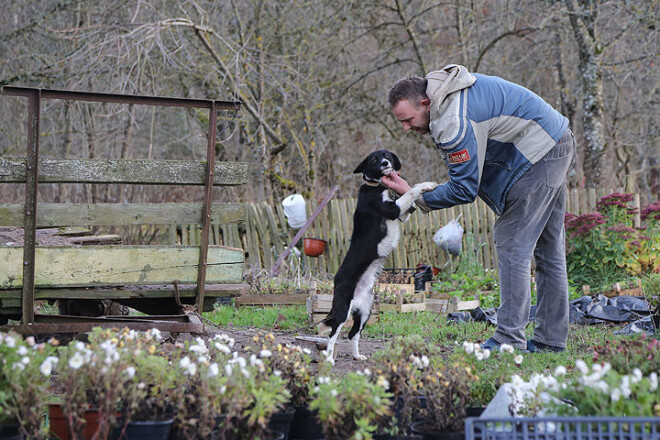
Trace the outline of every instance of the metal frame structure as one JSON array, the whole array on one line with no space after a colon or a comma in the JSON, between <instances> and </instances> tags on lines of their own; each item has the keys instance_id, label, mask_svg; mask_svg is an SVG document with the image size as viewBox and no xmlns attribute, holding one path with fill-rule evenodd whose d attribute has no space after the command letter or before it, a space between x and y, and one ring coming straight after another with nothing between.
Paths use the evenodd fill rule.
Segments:
<instances>
[{"instance_id":1,"label":"metal frame structure","mask_svg":"<svg viewBox=\"0 0 660 440\"><path fill-rule=\"evenodd\" d=\"M209 109L209 129L206 159L207 164L202 224L202 236L199 261L196 298L197 309L202 312L204 301L208 244L211 216L211 206L214 172L217 114L218 110L229 110L238 111L241 105L241 101L227 101L100 93L56 90L26 87L2 86L2 93L6 95L26 97L28 101L25 208L24 217L23 281L22 296L22 327L29 326L30 332L41 333L57 330L56 325L47 323L35 325L34 301L35 281L35 251L36 245L38 166L41 106L41 100L47 99L126 104ZM127 323L131 322L139 328L156 327L168 331L201 331L201 322L194 322L192 327L183 322L181 314L157 317L123 318L115 318L108 320L81 318L66 331L85 331L94 324ZM66 316L70 322L72 317Z\"/></svg>"}]
</instances>

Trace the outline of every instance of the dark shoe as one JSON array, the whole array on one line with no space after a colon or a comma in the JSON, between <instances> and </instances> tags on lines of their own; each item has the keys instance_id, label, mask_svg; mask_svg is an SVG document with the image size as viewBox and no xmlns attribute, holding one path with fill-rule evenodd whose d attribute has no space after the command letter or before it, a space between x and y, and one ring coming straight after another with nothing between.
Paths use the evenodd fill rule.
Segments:
<instances>
[{"instance_id":1,"label":"dark shoe","mask_svg":"<svg viewBox=\"0 0 660 440\"><path fill-rule=\"evenodd\" d=\"M498 351L501 344L493 338L492 337L488 339L481 345L481 349L486 349L491 351Z\"/></svg>"},{"instance_id":2,"label":"dark shoe","mask_svg":"<svg viewBox=\"0 0 660 440\"><path fill-rule=\"evenodd\" d=\"M561 347L558 347L545 344L532 340L527 340L527 349L530 353L555 352L563 352L565 349Z\"/></svg>"}]
</instances>

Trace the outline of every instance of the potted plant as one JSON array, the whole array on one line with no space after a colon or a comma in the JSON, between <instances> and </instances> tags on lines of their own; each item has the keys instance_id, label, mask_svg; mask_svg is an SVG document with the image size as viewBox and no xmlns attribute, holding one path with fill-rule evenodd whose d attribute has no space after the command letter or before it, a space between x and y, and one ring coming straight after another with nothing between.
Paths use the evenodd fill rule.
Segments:
<instances>
[{"instance_id":1,"label":"potted plant","mask_svg":"<svg viewBox=\"0 0 660 440\"><path fill-rule=\"evenodd\" d=\"M310 367L311 359L311 353L309 349L304 349L299 346L277 343L272 333L254 335L251 346L246 348L246 352L257 354L263 361L268 373L278 376L283 380L291 398L285 404L283 409L274 413L269 423L270 428L284 433L287 439L292 425L294 431L292 435L296 438L306 435L308 429L320 434L320 427L308 407L311 400L311 388L316 383Z\"/></svg>"},{"instance_id":2,"label":"potted plant","mask_svg":"<svg viewBox=\"0 0 660 440\"><path fill-rule=\"evenodd\" d=\"M409 431L409 427L420 415L425 403L425 398L416 387L416 380L423 370L427 368L439 358L439 348L433 344L427 344L420 335L411 335L394 338L386 347L373 355L370 361L369 368L378 376L383 376L389 385L388 390L392 395L393 417L382 420L377 432L385 438L387 434L392 438L407 438Z\"/></svg>"},{"instance_id":3,"label":"potted plant","mask_svg":"<svg viewBox=\"0 0 660 440\"><path fill-rule=\"evenodd\" d=\"M161 336L157 328L141 333L125 331L118 335L123 355L127 360L122 377L123 383L120 395L120 407L121 419L115 426L114 435L115 439L136 439L145 437L168 439L174 419L174 413L179 404L180 394L179 390L185 380L185 375L173 368L170 359L165 355L159 353L158 346Z\"/></svg>"},{"instance_id":4,"label":"potted plant","mask_svg":"<svg viewBox=\"0 0 660 440\"><path fill-rule=\"evenodd\" d=\"M317 410L319 419L323 428L324 435L327 440L372 439L379 424L383 424L383 419L391 417L391 400L392 394L387 391L389 384L384 377L372 375L369 369L362 372L348 373L341 381L324 376L318 377L319 384L313 389L314 397L310 405L311 410Z\"/></svg>"},{"instance_id":5,"label":"potted plant","mask_svg":"<svg viewBox=\"0 0 660 440\"><path fill-rule=\"evenodd\" d=\"M238 391L235 387L227 387L231 378L227 374L227 362L232 359L234 340L225 334L217 335L207 343L199 337L194 344L180 347L180 351L175 353L170 360L178 366L177 373L185 379L178 387L179 395L177 399L180 403L176 412L174 438L189 439L226 438L229 428L226 418L229 404L237 397L233 394Z\"/></svg>"},{"instance_id":6,"label":"potted plant","mask_svg":"<svg viewBox=\"0 0 660 440\"><path fill-rule=\"evenodd\" d=\"M469 385L473 378L472 370L456 363L438 368L433 367L423 370L420 375L414 377L412 387L417 389L426 399L425 406L422 410L425 420L413 422L411 426L412 432L422 436L424 440L456 440L463 439L464 423L466 416L466 408L468 404Z\"/></svg>"},{"instance_id":7,"label":"potted plant","mask_svg":"<svg viewBox=\"0 0 660 440\"><path fill-rule=\"evenodd\" d=\"M55 356L57 341L52 340L47 343L36 343L34 337L30 336L24 339L14 332L0 333L0 427L0 435L7 438L20 438L24 436L28 438L38 440L47 438L47 434L42 428L42 417L45 410L45 402L44 397L50 385L51 375L58 360Z\"/></svg>"},{"instance_id":8,"label":"potted plant","mask_svg":"<svg viewBox=\"0 0 660 440\"><path fill-rule=\"evenodd\" d=\"M60 359L57 371L57 383L61 397L61 404L49 404L50 433L60 438L79 439L83 438L104 439L109 438L117 418L117 410L120 400L125 372L129 365L129 358L120 334L116 330L96 328L88 335L88 343L75 340L59 349Z\"/></svg>"}]
</instances>

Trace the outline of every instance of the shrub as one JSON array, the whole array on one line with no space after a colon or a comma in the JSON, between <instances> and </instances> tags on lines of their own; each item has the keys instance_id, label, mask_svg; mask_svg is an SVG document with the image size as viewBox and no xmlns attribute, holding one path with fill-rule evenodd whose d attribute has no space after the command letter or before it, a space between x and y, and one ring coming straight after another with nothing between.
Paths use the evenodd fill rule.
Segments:
<instances>
[{"instance_id":1,"label":"shrub","mask_svg":"<svg viewBox=\"0 0 660 440\"><path fill-rule=\"evenodd\" d=\"M569 277L573 283L581 285L601 286L624 279L628 276L637 275L660 270L660 257L658 251L660 244L660 214L655 215L660 209L659 202L646 206L642 211L642 217L646 224L643 228L634 228L634 218L636 211L627 205L633 200L632 194L614 193L601 198L597 205L597 212L580 215L566 214L565 223L567 238L567 266Z\"/></svg>"}]
</instances>

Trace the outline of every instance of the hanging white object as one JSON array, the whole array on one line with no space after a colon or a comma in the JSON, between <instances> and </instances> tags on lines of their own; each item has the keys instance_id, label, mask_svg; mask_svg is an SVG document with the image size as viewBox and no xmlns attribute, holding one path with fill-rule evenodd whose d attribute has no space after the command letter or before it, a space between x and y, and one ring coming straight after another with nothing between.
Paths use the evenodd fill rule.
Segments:
<instances>
[{"instance_id":1,"label":"hanging white object","mask_svg":"<svg viewBox=\"0 0 660 440\"><path fill-rule=\"evenodd\" d=\"M296 229L300 228L307 222L306 209L306 202L301 194L294 194L285 198L282 203L289 227Z\"/></svg>"},{"instance_id":2,"label":"hanging white object","mask_svg":"<svg viewBox=\"0 0 660 440\"><path fill-rule=\"evenodd\" d=\"M462 215L461 213L457 218L452 220L437 231L433 238L434 242L450 254L456 256L460 255L462 250L462 240L464 229L458 222L458 221Z\"/></svg>"}]
</instances>

